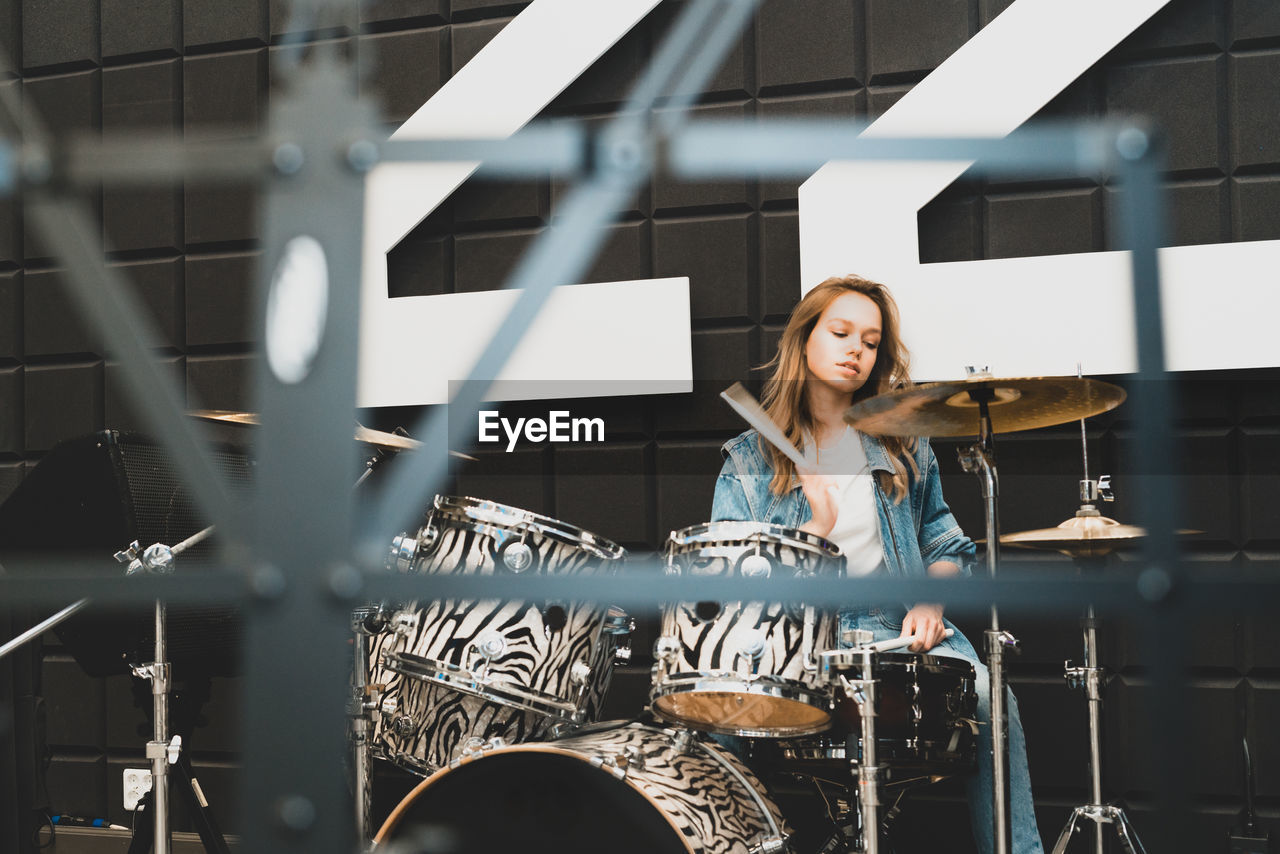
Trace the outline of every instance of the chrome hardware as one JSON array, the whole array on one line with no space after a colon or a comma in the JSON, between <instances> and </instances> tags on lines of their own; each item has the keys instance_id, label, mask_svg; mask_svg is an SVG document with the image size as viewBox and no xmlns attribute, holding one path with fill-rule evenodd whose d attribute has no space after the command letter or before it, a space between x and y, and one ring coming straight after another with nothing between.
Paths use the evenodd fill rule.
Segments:
<instances>
[{"instance_id":1,"label":"chrome hardware","mask_svg":"<svg viewBox=\"0 0 1280 854\"><path fill-rule=\"evenodd\" d=\"M628 642L628 645L617 647L614 652L614 661L615 665L626 665L630 663L632 658L632 650Z\"/></svg>"},{"instance_id":2,"label":"chrome hardware","mask_svg":"<svg viewBox=\"0 0 1280 854\"><path fill-rule=\"evenodd\" d=\"M763 655L767 639L765 633L759 629L753 629L743 635L739 647L739 654L750 658L754 661L760 659Z\"/></svg>"},{"instance_id":3,"label":"chrome hardware","mask_svg":"<svg viewBox=\"0 0 1280 854\"><path fill-rule=\"evenodd\" d=\"M400 714L395 716L391 723L391 727L394 733L400 736L407 736L412 735L416 727L415 722L409 715Z\"/></svg>"},{"instance_id":4,"label":"chrome hardware","mask_svg":"<svg viewBox=\"0 0 1280 854\"><path fill-rule=\"evenodd\" d=\"M785 850L788 837L782 836L770 836L762 837L750 850L751 854L777 854Z\"/></svg>"},{"instance_id":5,"label":"chrome hardware","mask_svg":"<svg viewBox=\"0 0 1280 854\"><path fill-rule=\"evenodd\" d=\"M172 550L166 545L157 543L148 547L143 553L141 559L143 569L148 572L160 574L169 574L173 572L175 560Z\"/></svg>"},{"instance_id":6,"label":"chrome hardware","mask_svg":"<svg viewBox=\"0 0 1280 854\"><path fill-rule=\"evenodd\" d=\"M739 567L739 574L745 578L768 578L771 574L771 564L767 557L757 553L744 557Z\"/></svg>"},{"instance_id":7,"label":"chrome hardware","mask_svg":"<svg viewBox=\"0 0 1280 854\"><path fill-rule=\"evenodd\" d=\"M980 370L974 366L965 366L965 380L974 380L989 379L993 376L988 366L983 366Z\"/></svg>"},{"instance_id":8,"label":"chrome hardware","mask_svg":"<svg viewBox=\"0 0 1280 854\"><path fill-rule=\"evenodd\" d=\"M847 629L841 631L841 639L842 643L850 647L864 646L873 642L874 635L872 631L863 629Z\"/></svg>"},{"instance_id":9,"label":"chrome hardware","mask_svg":"<svg viewBox=\"0 0 1280 854\"><path fill-rule=\"evenodd\" d=\"M655 643L655 659L666 662L676 657L680 650L681 645L678 638L670 636L660 636Z\"/></svg>"},{"instance_id":10,"label":"chrome hardware","mask_svg":"<svg viewBox=\"0 0 1280 854\"><path fill-rule=\"evenodd\" d=\"M570 678L573 684L582 686L587 684L590 679L592 671L590 666L582 660L577 660L571 667L570 674Z\"/></svg>"},{"instance_id":11,"label":"chrome hardware","mask_svg":"<svg viewBox=\"0 0 1280 854\"><path fill-rule=\"evenodd\" d=\"M502 552L502 561L506 568L514 573L521 573L530 567L533 561L533 553L530 547L522 541L512 543L504 548Z\"/></svg>"},{"instance_id":12,"label":"chrome hardware","mask_svg":"<svg viewBox=\"0 0 1280 854\"><path fill-rule=\"evenodd\" d=\"M407 532L404 532L393 538L386 565L387 569L392 571L407 572L412 571L419 547L419 540L415 537L411 537Z\"/></svg>"},{"instance_id":13,"label":"chrome hardware","mask_svg":"<svg viewBox=\"0 0 1280 854\"><path fill-rule=\"evenodd\" d=\"M495 630L483 634L474 642L473 646L488 663L503 655L507 649L507 642L505 636Z\"/></svg>"},{"instance_id":14,"label":"chrome hardware","mask_svg":"<svg viewBox=\"0 0 1280 854\"><path fill-rule=\"evenodd\" d=\"M417 629L419 624L419 616L417 612L401 611L394 614L391 621L391 626L396 635L406 636Z\"/></svg>"},{"instance_id":15,"label":"chrome hardware","mask_svg":"<svg viewBox=\"0 0 1280 854\"><path fill-rule=\"evenodd\" d=\"M688 751L693 742L693 731L686 729L679 729L674 731L672 743L672 746L677 753L683 753Z\"/></svg>"},{"instance_id":16,"label":"chrome hardware","mask_svg":"<svg viewBox=\"0 0 1280 854\"><path fill-rule=\"evenodd\" d=\"M1097 480L1084 479L1080 481L1080 499L1083 505L1091 505L1096 501L1100 500L1104 502L1114 502L1115 496L1111 486L1111 475L1101 475Z\"/></svg>"},{"instance_id":17,"label":"chrome hardware","mask_svg":"<svg viewBox=\"0 0 1280 854\"><path fill-rule=\"evenodd\" d=\"M388 695L383 697L378 707L380 713L390 718L398 713L399 709L399 702L397 697Z\"/></svg>"},{"instance_id":18,"label":"chrome hardware","mask_svg":"<svg viewBox=\"0 0 1280 854\"><path fill-rule=\"evenodd\" d=\"M473 737L466 740L461 750L462 756L476 756L488 751L506 746L505 740L499 736L495 736L487 740L480 737Z\"/></svg>"}]
</instances>

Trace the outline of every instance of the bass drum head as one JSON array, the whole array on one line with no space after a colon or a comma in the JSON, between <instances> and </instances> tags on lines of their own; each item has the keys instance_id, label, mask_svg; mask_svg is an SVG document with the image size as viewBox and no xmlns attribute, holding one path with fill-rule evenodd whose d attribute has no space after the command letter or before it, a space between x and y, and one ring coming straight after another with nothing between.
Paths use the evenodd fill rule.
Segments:
<instances>
[{"instance_id":1,"label":"bass drum head","mask_svg":"<svg viewBox=\"0 0 1280 854\"><path fill-rule=\"evenodd\" d=\"M467 755L423 781L395 808L375 838L377 854L437 851L453 854L489 854L493 852L608 852L612 854L747 854L754 851L783 851L791 830L757 778L723 747L691 732L660 729L642 724L609 722L596 729L548 742L508 746Z\"/></svg>"},{"instance_id":2,"label":"bass drum head","mask_svg":"<svg viewBox=\"0 0 1280 854\"><path fill-rule=\"evenodd\" d=\"M379 854L393 851L390 842L433 842L422 850L469 854L500 852L586 852L607 851L611 854L685 853L695 850L686 846L675 829L643 794L575 757L539 751L520 751L495 755L457 767L423 783L394 812L377 836Z\"/></svg>"}]
</instances>

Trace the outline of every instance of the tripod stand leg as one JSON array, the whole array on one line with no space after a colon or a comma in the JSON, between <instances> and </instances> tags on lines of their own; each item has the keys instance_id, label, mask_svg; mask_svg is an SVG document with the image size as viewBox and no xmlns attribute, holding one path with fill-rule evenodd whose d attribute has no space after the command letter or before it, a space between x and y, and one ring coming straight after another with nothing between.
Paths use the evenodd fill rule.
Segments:
<instances>
[{"instance_id":1,"label":"tripod stand leg","mask_svg":"<svg viewBox=\"0 0 1280 854\"><path fill-rule=\"evenodd\" d=\"M1054 845L1052 850L1052 854L1064 854L1074 831L1075 831L1077 822L1081 817L1083 811L1079 808L1075 808L1072 813Z\"/></svg>"},{"instance_id":2,"label":"tripod stand leg","mask_svg":"<svg viewBox=\"0 0 1280 854\"><path fill-rule=\"evenodd\" d=\"M204 797L189 761L184 753L179 755L176 763L181 775L181 787L187 802L188 810L207 854L230 854L228 846Z\"/></svg>"},{"instance_id":3,"label":"tripod stand leg","mask_svg":"<svg viewBox=\"0 0 1280 854\"><path fill-rule=\"evenodd\" d=\"M148 854L152 851L154 840L154 825L152 815L155 808L152 793L149 789L143 796L136 807L133 824L134 828L128 854Z\"/></svg>"},{"instance_id":4,"label":"tripod stand leg","mask_svg":"<svg viewBox=\"0 0 1280 854\"><path fill-rule=\"evenodd\" d=\"M1123 811L1118 811L1114 824L1121 847L1127 854L1147 854L1144 849L1127 817Z\"/></svg>"}]
</instances>

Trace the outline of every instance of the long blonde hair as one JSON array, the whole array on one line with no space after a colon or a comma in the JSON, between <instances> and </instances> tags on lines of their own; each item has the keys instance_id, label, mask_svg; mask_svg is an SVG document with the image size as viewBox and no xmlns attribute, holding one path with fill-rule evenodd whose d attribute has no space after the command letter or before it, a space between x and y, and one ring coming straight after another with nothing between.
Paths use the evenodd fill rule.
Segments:
<instances>
[{"instance_id":1,"label":"long blonde hair","mask_svg":"<svg viewBox=\"0 0 1280 854\"><path fill-rule=\"evenodd\" d=\"M847 293L859 293L873 300L881 314L881 336L875 364L865 383L853 395L853 403L909 384L909 355L900 338L897 306L887 288L882 284L854 275L826 279L808 292L795 307L783 332L775 356L760 369L772 371L762 390L762 406L796 447L802 446L806 434L814 436L816 431L808 401L808 380L810 376L805 354L807 342L819 318L831 302ZM892 492L895 504L900 502L908 493L908 465L914 475L919 473L914 459L916 438L880 437L894 465ZM775 472L770 485L771 491L779 495L791 489L796 465L777 448L761 440L762 449L771 458Z\"/></svg>"}]
</instances>

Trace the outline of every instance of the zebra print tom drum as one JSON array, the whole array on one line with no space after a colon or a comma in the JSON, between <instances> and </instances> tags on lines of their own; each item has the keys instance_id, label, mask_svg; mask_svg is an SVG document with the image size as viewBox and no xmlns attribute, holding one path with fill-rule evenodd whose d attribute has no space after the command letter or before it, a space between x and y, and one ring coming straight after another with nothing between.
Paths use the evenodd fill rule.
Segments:
<instances>
[{"instance_id":1,"label":"zebra print tom drum","mask_svg":"<svg viewBox=\"0 0 1280 854\"><path fill-rule=\"evenodd\" d=\"M832 614L804 604L752 602L683 602L664 606L650 696L655 713L667 720L720 733L760 737L788 737L819 732L829 725L832 696L816 677L816 654L836 646L836 623ZM667 574L768 576L775 572L810 575L843 573L844 559L837 545L803 531L755 522L713 522L671 532L666 549Z\"/></svg>"},{"instance_id":2,"label":"zebra print tom drum","mask_svg":"<svg viewBox=\"0 0 1280 854\"><path fill-rule=\"evenodd\" d=\"M539 851L606 851L610 854L657 854L664 851L691 854L760 854L785 850L789 829L759 780L723 747L690 732L659 729L646 725L611 723L592 731L544 743L482 748L469 752L421 783L393 811L375 838L377 851L398 841L428 838L440 840L440 848L458 852Z\"/></svg>"},{"instance_id":3,"label":"zebra print tom drum","mask_svg":"<svg viewBox=\"0 0 1280 854\"><path fill-rule=\"evenodd\" d=\"M412 772L429 775L460 755L467 743L499 737L513 744L597 719L610 679L619 637L628 633L630 620L623 611L570 602L519 602L495 600L445 600L411 604L393 615L388 631L374 639L370 684L381 687L381 711L372 736L375 752ZM437 496L424 526L412 537L398 537L393 548L395 569L428 576L457 573L559 575L611 572L624 561L624 548L574 526L516 508L474 498Z\"/></svg>"}]
</instances>

